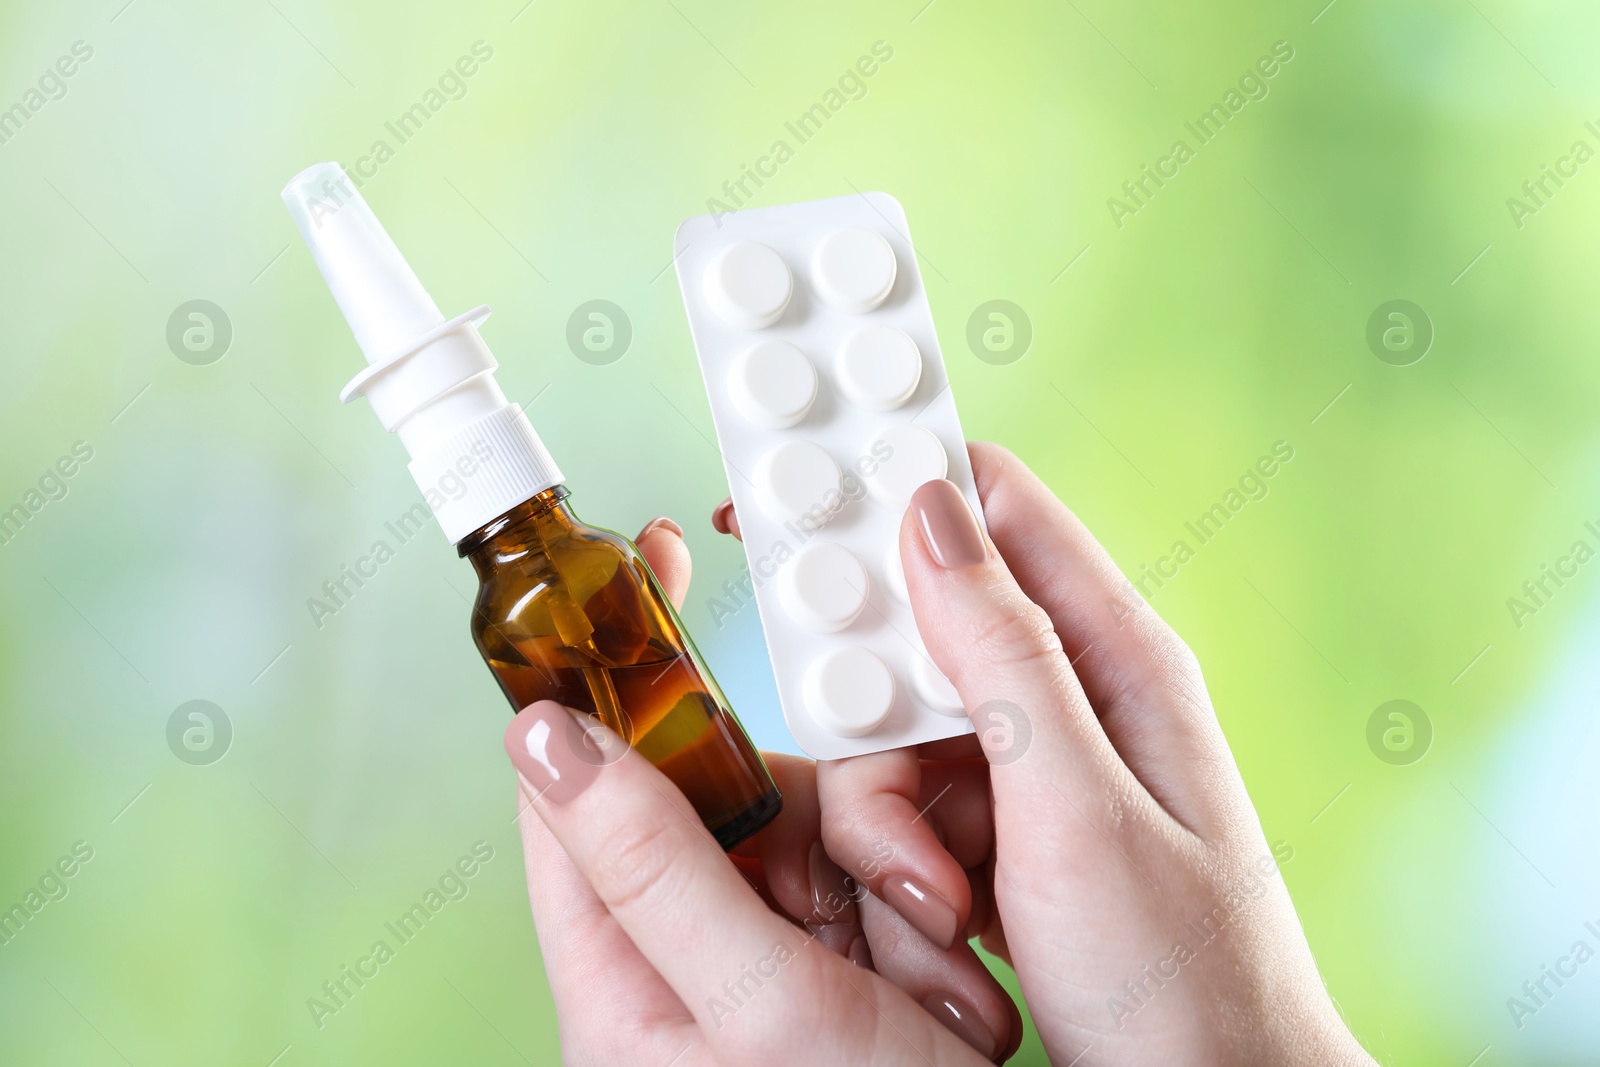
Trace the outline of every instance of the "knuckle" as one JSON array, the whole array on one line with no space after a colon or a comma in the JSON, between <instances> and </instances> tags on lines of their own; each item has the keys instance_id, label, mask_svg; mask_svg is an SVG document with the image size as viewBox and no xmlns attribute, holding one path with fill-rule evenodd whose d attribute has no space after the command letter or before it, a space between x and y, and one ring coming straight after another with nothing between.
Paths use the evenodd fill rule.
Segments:
<instances>
[{"instance_id":1,"label":"knuckle","mask_svg":"<svg viewBox=\"0 0 1600 1067\"><path fill-rule=\"evenodd\" d=\"M589 874L596 893L609 909L626 909L658 896L669 899L682 891L689 878L693 843L676 821L654 821L644 825L625 827L597 853Z\"/></svg>"},{"instance_id":2,"label":"knuckle","mask_svg":"<svg viewBox=\"0 0 1600 1067\"><path fill-rule=\"evenodd\" d=\"M976 661L994 665L1013 666L1058 659L1064 655L1062 643L1047 612L1024 596L1018 589L1000 590L988 608L973 619L968 637Z\"/></svg>"},{"instance_id":3,"label":"knuckle","mask_svg":"<svg viewBox=\"0 0 1600 1067\"><path fill-rule=\"evenodd\" d=\"M1183 702L1206 701L1206 689L1199 660L1187 643L1151 608L1141 600L1137 602L1142 605L1131 617L1132 630L1126 648L1143 667L1120 689L1119 698L1136 701L1171 697Z\"/></svg>"},{"instance_id":4,"label":"knuckle","mask_svg":"<svg viewBox=\"0 0 1600 1067\"><path fill-rule=\"evenodd\" d=\"M1167 644L1165 655L1171 671L1175 677L1182 679L1188 687L1204 690L1203 672L1200 661L1189 645L1173 633Z\"/></svg>"},{"instance_id":5,"label":"knuckle","mask_svg":"<svg viewBox=\"0 0 1600 1067\"><path fill-rule=\"evenodd\" d=\"M975 483L987 516L991 506L1000 507L1006 486L1010 481L1014 472L1021 462L1011 451L998 444L990 442L970 442L968 446L969 459L972 463Z\"/></svg>"},{"instance_id":6,"label":"knuckle","mask_svg":"<svg viewBox=\"0 0 1600 1067\"><path fill-rule=\"evenodd\" d=\"M1167 692L1184 704L1209 704L1200 661L1191 648L1172 630L1164 624L1146 637L1147 653L1154 669L1152 673L1161 680Z\"/></svg>"},{"instance_id":7,"label":"knuckle","mask_svg":"<svg viewBox=\"0 0 1600 1067\"><path fill-rule=\"evenodd\" d=\"M1187 645L1167 623L1151 609L1141 620L1141 624L1135 630L1135 639L1153 666L1173 673L1198 671L1198 661Z\"/></svg>"}]
</instances>

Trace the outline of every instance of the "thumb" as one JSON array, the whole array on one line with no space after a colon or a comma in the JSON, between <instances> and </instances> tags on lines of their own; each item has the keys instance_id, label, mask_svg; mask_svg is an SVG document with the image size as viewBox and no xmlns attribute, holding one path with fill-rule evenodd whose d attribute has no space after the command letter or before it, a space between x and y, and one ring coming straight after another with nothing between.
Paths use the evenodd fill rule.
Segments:
<instances>
[{"instance_id":1,"label":"thumb","mask_svg":"<svg viewBox=\"0 0 1600 1067\"><path fill-rule=\"evenodd\" d=\"M942 479L926 483L915 491L901 528L901 555L918 628L933 660L958 691L992 768L997 798L1004 788L1026 782L1037 800L1052 801L1048 787L1057 779L1079 793L1123 787L1129 775L1102 729L1065 654L1048 613L1024 594L956 484Z\"/></svg>"},{"instance_id":2,"label":"thumb","mask_svg":"<svg viewBox=\"0 0 1600 1067\"><path fill-rule=\"evenodd\" d=\"M803 1040L807 1062L912 1064L903 1042L925 1062L954 1063L967 1051L956 1030L976 1045L983 1036L949 996L932 1003L945 1027L889 982L814 944L809 933L770 910L708 832L675 784L607 729L547 699L521 710L505 731L505 745L533 809L624 934L691 1015L715 1062L790 1062ZM615 1010L616 1005L595 1002L595 1011ZM779 989L752 996L771 983Z\"/></svg>"}]
</instances>

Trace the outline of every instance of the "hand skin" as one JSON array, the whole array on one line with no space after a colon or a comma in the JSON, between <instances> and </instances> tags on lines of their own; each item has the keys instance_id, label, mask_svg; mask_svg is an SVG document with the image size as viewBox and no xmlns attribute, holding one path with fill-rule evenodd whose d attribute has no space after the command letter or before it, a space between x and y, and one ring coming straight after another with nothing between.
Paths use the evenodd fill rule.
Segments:
<instances>
[{"instance_id":1,"label":"hand skin","mask_svg":"<svg viewBox=\"0 0 1600 1067\"><path fill-rule=\"evenodd\" d=\"M979 1064L1011 1055L1022 1038L1021 1015L970 948L938 952L889 908L867 895L828 859L821 846L815 766L802 758L766 755L785 800L779 818L729 856L721 851L675 785L608 731L547 700L524 709L507 729L507 750L520 769L521 817L530 901L560 1028L563 1062L572 1065L786 1063L924 1065ZM676 523L656 519L636 539L668 597L680 605L689 581L690 558ZM542 743L543 762L530 759L529 734ZM572 752L598 736L602 742L575 762ZM868 950L863 924L876 935L877 953ZM546 767L563 770L553 783Z\"/></svg>"},{"instance_id":2,"label":"hand skin","mask_svg":"<svg viewBox=\"0 0 1600 1067\"><path fill-rule=\"evenodd\" d=\"M1077 1065L1372 1065L1326 993L1284 883L1217 720L1194 655L1137 593L1082 523L1012 454L993 444L972 444L969 450L987 527L984 535L948 482L924 485L902 523L899 545L916 619L931 659L958 689L977 736L823 763L817 767L823 839L833 860L859 874L873 894L861 906L873 952L880 952L874 922L893 903L931 952L972 937L1012 965L1051 1062ZM738 535L737 518L725 502L712 516L717 529Z\"/></svg>"}]
</instances>

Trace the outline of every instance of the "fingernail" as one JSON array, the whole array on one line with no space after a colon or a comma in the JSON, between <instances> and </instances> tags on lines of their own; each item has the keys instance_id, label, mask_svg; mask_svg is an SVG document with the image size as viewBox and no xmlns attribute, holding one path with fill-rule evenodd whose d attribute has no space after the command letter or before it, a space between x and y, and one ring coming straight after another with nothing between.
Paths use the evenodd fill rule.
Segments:
<instances>
[{"instance_id":1,"label":"fingernail","mask_svg":"<svg viewBox=\"0 0 1600 1067\"><path fill-rule=\"evenodd\" d=\"M720 533L733 535L736 539L742 539L738 518L731 497L719 503L713 511L711 520L714 528Z\"/></svg>"},{"instance_id":2,"label":"fingernail","mask_svg":"<svg viewBox=\"0 0 1600 1067\"><path fill-rule=\"evenodd\" d=\"M636 543L642 541L650 534L658 530L665 530L680 538L684 535L683 528L673 520L667 517L659 517L648 522L635 539Z\"/></svg>"},{"instance_id":3,"label":"fingernail","mask_svg":"<svg viewBox=\"0 0 1600 1067\"><path fill-rule=\"evenodd\" d=\"M864 935L859 935L851 942L846 956L852 964L865 970L871 970L873 965L869 945Z\"/></svg>"},{"instance_id":4,"label":"fingernail","mask_svg":"<svg viewBox=\"0 0 1600 1067\"><path fill-rule=\"evenodd\" d=\"M992 907L992 894L988 891L974 892L969 914L969 918L963 933L963 939L967 940L980 936L990 923Z\"/></svg>"},{"instance_id":5,"label":"fingernail","mask_svg":"<svg viewBox=\"0 0 1600 1067\"><path fill-rule=\"evenodd\" d=\"M846 956L855 939L859 938L860 926L854 923L835 923L811 928L811 932L817 941L830 951L839 956Z\"/></svg>"},{"instance_id":6,"label":"fingernail","mask_svg":"<svg viewBox=\"0 0 1600 1067\"><path fill-rule=\"evenodd\" d=\"M935 994L923 1001L923 1007L946 1027L974 1048L987 1059L992 1059L999 1049L995 1037L974 1009L958 997L948 994Z\"/></svg>"},{"instance_id":7,"label":"fingernail","mask_svg":"<svg viewBox=\"0 0 1600 1067\"><path fill-rule=\"evenodd\" d=\"M505 748L513 764L539 796L556 805L566 804L585 790L598 774L601 760L585 759L580 749L584 741L584 730L564 706L552 700L541 700L525 708L512 719L504 734Z\"/></svg>"},{"instance_id":8,"label":"fingernail","mask_svg":"<svg viewBox=\"0 0 1600 1067\"><path fill-rule=\"evenodd\" d=\"M987 550L983 534L971 509L961 491L951 481L940 479L924 483L912 495L910 507L929 553L940 566L949 569L958 569L982 563L987 559Z\"/></svg>"},{"instance_id":9,"label":"fingernail","mask_svg":"<svg viewBox=\"0 0 1600 1067\"><path fill-rule=\"evenodd\" d=\"M928 887L916 879L905 876L891 876L884 884L882 896L896 911L939 948L947 950L953 946L957 932L957 917L955 911Z\"/></svg>"},{"instance_id":10,"label":"fingernail","mask_svg":"<svg viewBox=\"0 0 1600 1067\"><path fill-rule=\"evenodd\" d=\"M856 903L849 890L844 872L828 857L820 841L813 843L810 850L808 866L814 913L819 920L830 923L855 923L857 919Z\"/></svg>"}]
</instances>

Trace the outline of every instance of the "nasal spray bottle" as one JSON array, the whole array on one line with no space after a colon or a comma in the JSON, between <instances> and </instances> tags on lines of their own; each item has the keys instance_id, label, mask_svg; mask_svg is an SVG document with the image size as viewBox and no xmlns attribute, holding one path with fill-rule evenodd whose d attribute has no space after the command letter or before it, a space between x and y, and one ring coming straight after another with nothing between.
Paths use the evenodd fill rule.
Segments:
<instances>
[{"instance_id":1,"label":"nasal spray bottle","mask_svg":"<svg viewBox=\"0 0 1600 1067\"><path fill-rule=\"evenodd\" d=\"M447 536L474 565L480 584L472 618L473 639L515 711L544 698L597 717L676 782L720 844L729 849L771 821L781 806L781 795L636 546L621 535L582 524L571 510L562 474L519 405L509 402L492 376L498 365L477 331L491 309L483 305L447 321L338 163L315 164L291 180L281 195L369 363L340 394L344 403L364 395L386 430L396 433L412 458L408 467ZM576 721L572 732L545 742L570 745L595 764L605 758Z\"/></svg>"}]
</instances>

